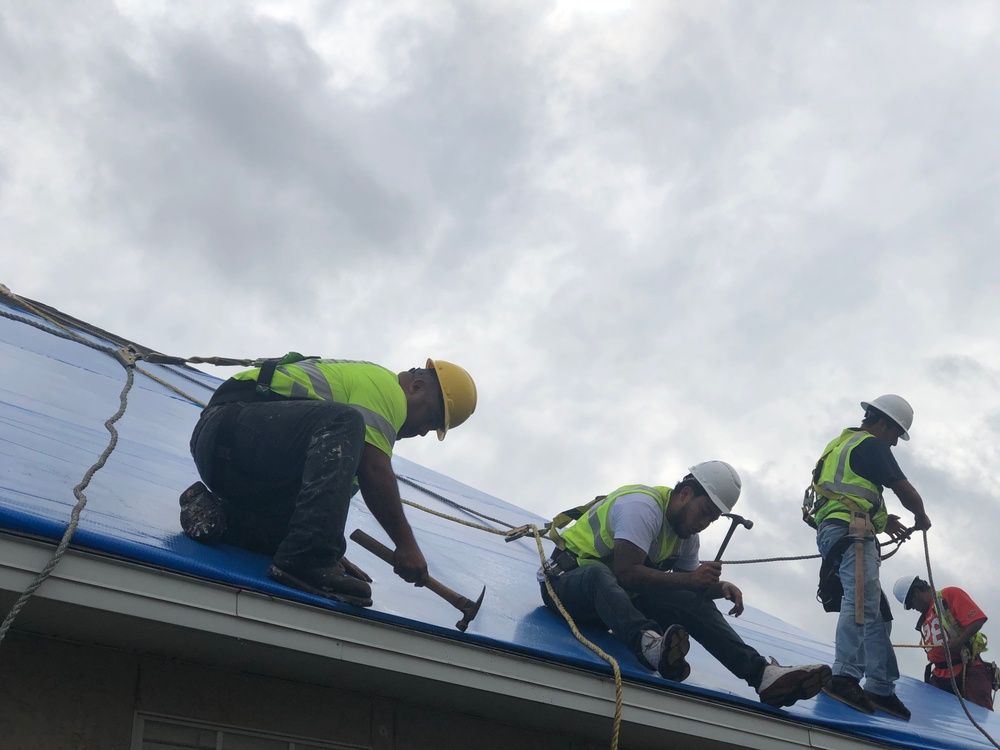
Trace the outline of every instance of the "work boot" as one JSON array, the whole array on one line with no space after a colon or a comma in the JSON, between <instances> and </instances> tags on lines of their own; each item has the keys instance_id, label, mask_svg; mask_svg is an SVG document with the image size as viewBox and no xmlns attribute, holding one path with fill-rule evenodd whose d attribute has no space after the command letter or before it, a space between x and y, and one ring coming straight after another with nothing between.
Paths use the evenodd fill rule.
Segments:
<instances>
[{"instance_id":1,"label":"work boot","mask_svg":"<svg viewBox=\"0 0 1000 750\"><path fill-rule=\"evenodd\" d=\"M690 674L690 666L684 658L689 651L690 643L687 632L679 624L670 626L663 635L651 630L644 631L641 635L641 659L650 669L654 669L666 679L682 683Z\"/></svg>"},{"instance_id":2,"label":"work boot","mask_svg":"<svg viewBox=\"0 0 1000 750\"><path fill-rule=\"evenodd\" d=\"M191 539L203 544L215 544L221 540L226 531L227 523L225 504L219 497L207 489L205 485L199 481L187 488L180 496L180 524L185 535Z\"/></svg>"},{"instance_id":3,"label":"work boot","mask_svg":"<svg viewBox=\"0 0 1000 750\"><path fill-rule=\"evenodd\" d=\"M871 694L861 689L858 680L845 675L833 676L829 684L823 688L823 693L834 699L863 713L874 714L874 708L869 698Z\"/></svg>"},{"instance_id":4,"label":"work boot","mask_svg":"<svg viewBox=\"0 0 1000 750\"><path fill-rule=\"evenodd\" d=\"M831 680L831 670L829 666L820 664L794 667L783 667L772 658L770 664L765 667L761 681L756 690L762 703L775 707L784 707L791 706L799 700L808 699L817 695Z\"/></svg>"},{"instance_id":5,"label":"work boot","mask_svg":"<svg viewBox=\"0 0 1000 750\"><path fill-rule=\"evenodd\" d=\"M291 569L273 564L268 568L268 576L279 583L320 597L361 607L372 606L371 589L367 582L346 574L342 566L338 564L334 566L300 569Z\"/></svg>"},{"instance_id":6,"label":"work boot","mask_svg":"<svg viewBox=\"0 0 1000 750\"><path fill-rule=\"evenodd\" d=\"M885 695L881 695L865 690L864 693L870 704L874 709L904 720L909 721L911 717L911 712L901 701L895 694Z\"/></svg>"}]
</instances>

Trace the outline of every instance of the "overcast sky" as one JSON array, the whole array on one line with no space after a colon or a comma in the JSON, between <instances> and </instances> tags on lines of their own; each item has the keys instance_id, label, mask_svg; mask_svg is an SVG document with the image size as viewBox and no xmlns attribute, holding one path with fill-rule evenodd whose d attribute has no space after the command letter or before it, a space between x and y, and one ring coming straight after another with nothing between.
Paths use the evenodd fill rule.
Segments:
<instances>
[{"instance_id":1,"label":"overcast sky","mask_svg":"<svg viewBox=\"0 0 1000 750\"><path fill-rule=\"evenodd\" d=\"M734 463L746 483L738 511L756 522L752 532L738 531L727 556L734 559L815 553L814 534L800 521L800 497L821 450L842 428L860 423L860 400L896 391L915 407L912 440L894 451L935 522L928 541L937 584L962 586L1000 622L997 534L1000 416L1000 247L1000 5L990 2L431 2L224 2L0 0L0 284L160 351L181 355L270 356L290 351L378 362L398 371L438 356L466 366L478 383L481 401L474 417L440 444L432 438L399 443L399 454L546 516L632 482L673 485L692 463L716 457ZM817 561L726 568L748 601L832 641L835 620L813 601ZM926 570L919 539L883 565L883 583ZM914 643L913 616L897 606L896 643ZM703 539L711 558L725 530L721 521ZM910 650L903 672L918 676L924 657Z\"/></svg>"}]
</instances>

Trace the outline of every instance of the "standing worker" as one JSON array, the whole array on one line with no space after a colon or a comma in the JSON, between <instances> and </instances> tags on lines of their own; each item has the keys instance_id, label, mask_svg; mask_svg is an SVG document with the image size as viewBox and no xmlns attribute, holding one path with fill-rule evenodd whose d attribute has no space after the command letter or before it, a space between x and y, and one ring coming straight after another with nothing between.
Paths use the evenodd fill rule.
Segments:
<instances>
[{"instance_id":1,"label":"standing worker","mask_svg":"<svg viewBox=\"0 0 1000 750\"><path fill-rule=\"evenodd\" d=\"M864 713L872 714L876 709L908 721L911 713L894 693L899 671L889 635L891 626L882 613L882 595L879 579L879 555L875 535L884 531L897 538L907 531L896 515L888 515L882 494L884 486L891 488L905 508L913 513L916 529L927 530L931 525L919 494L900 469L890 449L901 439L908 440L914 412L905 398L889 394L861 404L865 414L860 427L846 429L828 445L815 467L811 489L815 494L812 523L817 529L817 546L826 564L835 566L844 593L836 631L833 679L823 692L833 698ZM866 678L864 690L860 684L861 676ZM858 597L864 605L856 607Z\"/></svg>"},{"instance_id":2,"label":"standing worker","mask_svg":"<svg viewBox=\"0 0 1000 750\"><path fill-rule=\"evenodd\" d=\"M894 587L894 594L906 610L916 610L921 614L916 627L926 648L929 663L925 671L925 682L949 693L953 693L952 678L953 673L961 696L966 700L993 711L993 689L995 665L983 662L979 655L986 649L986 636L980 631L988 618L965 591L957 587L946 587L938 592L944 611L943 625L938 615L934 592L929 583L914 575L899 577ZM952 670L948 668L946 648L950 651Z\"/></svg>"},{"instance_id":3,"label":"standing worker","mask_svg":"<svg viewBox=\"0 0 1000 750\"><path fill-rule=\"evenodd\" d=\"M390 460L395 439L423 436L434 430L442 441L449 429L464 423L475 410L478 392L467 371L444 360L427 360L426 367L396 373L372 363L317 358L291 354L234 376L220 386L201 415L191 438L191 451L202 482L196 482L181 495L180 523L187 536L201 543L223 542L272 556L268 576L285 585L333 600L363 606L372 605L369 578L342 559L347 544L343 535L352 496L358 488L373 515L395 543L394 572L408 582L421 586L427 581L427 565L403 511L398 485Z\"/></svg>"},{"instance_id":4,"label":"standing worker","mask_svg":"<svg viewBox=\"0 0 1000 750\"><path fill-rule=\"evenodd\" d=\"M543 581L547 575L559 600L575 621L609 629L634 652L640 662L669 680L684 681L691 671L686 659L690 634L731 672L755 688L762 702L775 707L790 706L800 699L813 698L830 679L829 666L784 667L769 662L739 637L722 615L713 600L723 598L733 603L729 614L739 616L744 610L742 593L734 584L721 580L722 562L699 562L699 532L733 508L740 495L741 481L734 468L722 461L698 463L674 488L630 484L591 505L558 539L557 548L539 576L543 601L550 609L558 610Z\"/></svg>"}]
</instances>

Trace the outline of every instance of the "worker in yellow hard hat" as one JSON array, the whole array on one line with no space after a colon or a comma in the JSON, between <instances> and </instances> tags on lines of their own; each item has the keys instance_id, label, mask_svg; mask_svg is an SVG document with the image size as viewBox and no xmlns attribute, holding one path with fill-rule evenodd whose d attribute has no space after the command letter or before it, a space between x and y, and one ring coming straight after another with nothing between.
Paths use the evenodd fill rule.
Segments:
<instances>
[{"instance_id":1,"label":"worker in yellow hard hat","mask_svg":"<svg viewBox=\"0 0 1000 750\"><path fill-rule=\"evenodd\" d=\"M280 360L270 360L258 368L236 374L220 386L202 414L191 438L191 452L202 480L182 492L180 524L187 537L205 544L223 542L272 556L268 575L278 582L319 596L360 606L371 606L371 590L366 575L342 559L346 546L344 533L351 497L359 487L364 501L395 544L394 570L402 579L421 587L428 578L427 564L404 514L391 459L394 441L436 431L442 441L449 430L465 422L477 407L476 385L467 371L447 361L428 359L425 366L398 373L368 362L323 359L291 353Z\"/></svg>"}]
</instances>

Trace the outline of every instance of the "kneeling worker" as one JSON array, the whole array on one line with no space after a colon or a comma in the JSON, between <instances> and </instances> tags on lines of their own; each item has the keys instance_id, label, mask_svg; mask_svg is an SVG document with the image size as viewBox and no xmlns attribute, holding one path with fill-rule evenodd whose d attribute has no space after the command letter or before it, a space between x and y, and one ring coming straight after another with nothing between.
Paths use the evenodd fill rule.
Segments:
<instances>
[{"instance_id":1,"label":"kneeling worker","mask_svg":"<svg viewBox=\"0 0 1000 750\"><path fill-rule=\"evenodd\" d=\"M946 587L938 592L944 611L943 625L937 613L934 592L929 583L914 575L899 577L894 586L894 594L907 610L917 610L921 615L916 627L926 648L929 663L925 675L925 682L949 693L953 692L952 672L961 695L964 699L993 711L993 687L994 665L983 662L979 655L986 650L986 639L981 629L988 619L986 615L963 589L956 587ZM949 650L953 669L949 671L945 647Z\"/></svg>"},{"instance_id":2,"label":"kneeling worker","mask_svg":"<svg viewBox=\"0 0 1000 750\"><path fill-rule=\"evenodd\" d=\"M420 586L428 580L427 564L403 512L397 480L390 461L395 440L437 432L439 439L474 413L477 399L475 384L465 369L441 360L428 360L425 367L396 373L372 363L302 357L294 353L234 376L221 385L204 410L191 438L191 451L201 479L182 493L180 523L186 536L205 544L223 542L272 556L268 575L279 583L333 600L370 607L371 591L367 577L342 560L346 546L344 534L351 498L357 489L373 515L395 543L394 570L402 579Z\"/></svg>"},{"instance_id":3,"label":"kneeling worker","mask_svg":"<svg viewBox=\"0 0 1000 750\"><path fill-rule=\"evenodd\" d=\"M733 603L730 615L740 616L744 609L742 593L736 586L721 579L721 562L699 563L699 533L733 507L740 496L741 482L735 470L723 461L698 463L674 488L639 485L623 486L593 506L560 536L565 548L556 549L546 570L557 597L577 623L593 623L608 629L631 649L642 664L669 680L682 681L691 673L686 659L690 634L735 675L754 687L763 703L780 708L815 696L832 677L828 665L785 667L769 662L744 642L723 617L713 600L722 597ZM541 578L541 595L547 607L557 610Z\"/></svg>"}]
</instances>

